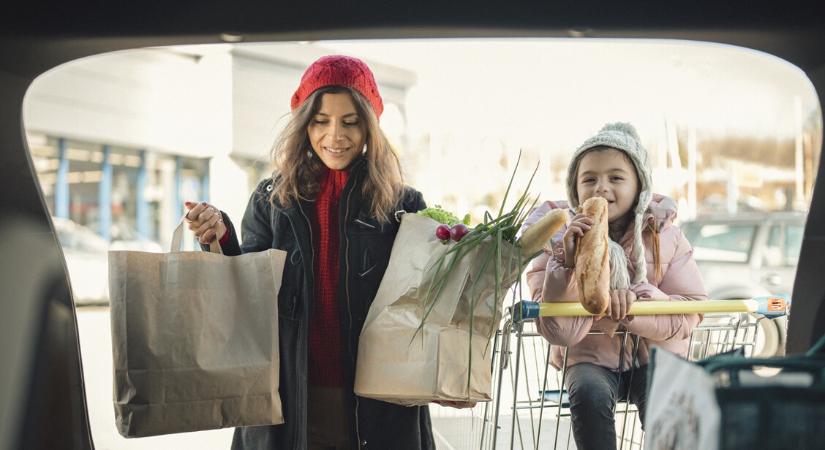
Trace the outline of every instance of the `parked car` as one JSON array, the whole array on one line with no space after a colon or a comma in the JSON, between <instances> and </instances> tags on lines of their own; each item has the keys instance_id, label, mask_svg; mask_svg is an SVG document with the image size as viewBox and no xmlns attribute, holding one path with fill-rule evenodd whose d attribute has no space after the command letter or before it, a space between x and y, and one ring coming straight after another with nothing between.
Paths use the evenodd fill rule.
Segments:
<instances>
[{"instance_id":1,"label":"parked car","mask_svg":"<svg viewBox=\"0 0 825 450\"><path fill-rule=\"evenodd\" d=\"M806 214L799 212L785 212L763 213L750 212L734 215L715 215L701 216L695 220L681 223L681 227L694 249L694 257L698 264L710 297L714 299L739 299L772 294L791 294L804 231ZM754 354L762 356L784 355L785 338L787 333L787 317L780 317L775 319L763 319L758 322L759 334Z\"/></svg>"},{"instance_id":2,"label":"parked car","mask_svg":"<svg viewBox=\"0 0 825 450\"><path fill-rule=\"evenodd\" d=\"M108 304L108 250L132 250L156 252L163 251L156 242L146 239L133 238L128 240L116 240L110 244L106 240L89 228L67 219L53 217L52 219L64 254L76 305L87 305Z\"/></svg>"}]
</instances>

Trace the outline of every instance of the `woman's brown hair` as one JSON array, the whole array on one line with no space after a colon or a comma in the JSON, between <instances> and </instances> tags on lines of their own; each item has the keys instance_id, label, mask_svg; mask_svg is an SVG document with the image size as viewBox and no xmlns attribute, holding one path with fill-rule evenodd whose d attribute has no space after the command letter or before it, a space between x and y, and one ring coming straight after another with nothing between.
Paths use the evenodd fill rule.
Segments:
<instances>
[{"instance_id":1,"label":"woman's brown hair","mask_svg":"<svg viewBox=\"0 0 825 450\"><path fill-rule=\"evenodd\" d=\"M365 98L355 90L340 86L331 86L317 90L308 97L306 101L293 111L291 119L279 137L272 150L274 187L270 195L270 202L276 201L286 208L299 200L313 199L319 190L319 178L325 166L313 152L308 137L307 128L319 109L323 95L330 93L349 93L352 99L364 130L366 138L365 150L363 156L367 164L366 177L362 189L363 198L369 202L368 207L371 216L382 222L388 222L403 192L403 179L397 155L379 126L378 120L372 108Z\"/></svg>"}]
</instances>

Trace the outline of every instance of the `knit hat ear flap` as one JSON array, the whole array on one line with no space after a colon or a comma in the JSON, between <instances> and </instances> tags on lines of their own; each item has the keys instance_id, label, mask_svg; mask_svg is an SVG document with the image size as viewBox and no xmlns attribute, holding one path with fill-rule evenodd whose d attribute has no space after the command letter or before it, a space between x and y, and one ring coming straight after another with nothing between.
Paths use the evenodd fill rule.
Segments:
<instances>
[{"instance_id":1,"label":"knit hat ear flap","mask_svg":"<svg viewBox=\"0 0 825 450\"><path fill-rule=\"evenodd\" d=\"M623 289L628 289L630 285L629 275L627 267L627 259L622 246L611 239L608 239L609 249L610 285L610 290Z\"/></svg>"}]
</instances>

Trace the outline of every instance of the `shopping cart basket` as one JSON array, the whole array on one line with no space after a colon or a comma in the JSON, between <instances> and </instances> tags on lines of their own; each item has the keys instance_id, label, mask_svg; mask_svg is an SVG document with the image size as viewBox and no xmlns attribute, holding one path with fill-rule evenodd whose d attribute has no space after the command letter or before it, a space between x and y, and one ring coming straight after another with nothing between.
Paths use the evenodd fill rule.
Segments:
<instances>
[{"instance_id":1,"label":"shopping cart basket","mask_svg":"<svg viewBox=\"0 0 825 450\"><path fill-rule=\"evenodd\" d=\"M525 301L508 308L501 328L494 338L493 379L494 399L484 406L483 421L478 442L481 449L518 448L573 448L569 406L565 384L567 356L561 371L550 366L550 346L535 328L535 320L540 316L590 315L578 303L538 303ZM698 359L739 348L747 354L751 353L757 338L757 321L765 317L773 317L786 313L786 299L774 297L763 297L746 300L712 300L697 302L641 301L634 304L629 314L704 313L704 319L691 335L689 359ZM618 400L616 408L618 448L641 448L643 437L636 408L624 397ZM624 357L626 346L631 345L632 367L636 366L638 337L620 330L617 335L621 342L620 355ZM622 358L620 367L625 366Z\"/></svg>"}]
</instances>

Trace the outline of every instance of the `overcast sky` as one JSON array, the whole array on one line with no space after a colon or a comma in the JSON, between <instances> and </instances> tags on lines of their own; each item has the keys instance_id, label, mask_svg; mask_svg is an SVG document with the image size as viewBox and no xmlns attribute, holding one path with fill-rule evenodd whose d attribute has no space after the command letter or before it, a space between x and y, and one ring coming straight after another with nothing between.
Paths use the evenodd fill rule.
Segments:
<instances>
[{"instance_id":1,"label":"overcast sky","mask_svg":"<svg viewBox=\"0 0 825 450\"><path fill-rule=\"evenodd\" d=\"M711 134L752 134L770 136L793 136L797 129L793 103L798 100L803 116L819 108L812 85L800 69L773 56L751 50L723 45L682 41L532 39L443 40L350 41L322 41L314 44L343 53L408 69L416 73L418 80L407 96L409 134L436 132L480 134L502 138L515 145L533 145L560 148L573 148L607 121L623 120L633 122L643 135L657 132L666 117L681 127L694 126L700 136Z\"/></svg>"}]
</instances>

